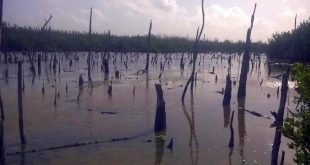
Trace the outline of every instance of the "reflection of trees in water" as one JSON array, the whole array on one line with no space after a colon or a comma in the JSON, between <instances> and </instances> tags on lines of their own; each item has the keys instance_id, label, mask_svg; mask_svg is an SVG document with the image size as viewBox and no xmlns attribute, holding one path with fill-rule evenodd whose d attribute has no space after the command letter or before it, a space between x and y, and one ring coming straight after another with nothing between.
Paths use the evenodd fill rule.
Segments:
<instances>
[{"instance_id":1,"label":"reflection of trees in water","mask_svg":"<svg viewBox=\"0 0 310 165\"><path fill-rule=\"evenodd\" d=\"M90 112L89 110L88 115L86 122L88 130L89 136L92 140L93 137L93 129L92 125L94 124L92 124L93 118L93 114L91 110Z\"/></svg>"},{"instance_id":2,"label":"reflection of trees in water","mask_svg":"<svg viewBox=\"0 0 310 165\"><path fill-rule=\"evenodd\" d=\"M190 142L189 140L190 153L192 164L192 165L196 165L198 161L199 155L199 146L195 129L195 121L194 104L193 95L191 92L191 98L190 111L190 115L186 108L185 104L184 103L182 107L183 111L183 112L189 124L190 132ZM193 144L194 142L194 146Z\"/></svg>"},{"instance_id":3,"label":"reflection of trees in water","mask_svg":"<svg viewBox=\"0 0 310 165\"><path fill-rule=\"evenodd\" d=\"M239 148L240 156L241 156L243 160L244 158L244 152L243 154L244 150L245 138L246 133L245 120L245 110L244 112L245 106L245 98L239 98L238 101L238 127L239 143Z\"/></svg>"},{"instance_id":4,"label":"reflection of trees in water","mask_svg":"<svg viewBox=\"0 0 310 165\"><path fill-rule=\"evenodd\" d=\"M225 105L227 106L223 106L224 121L224 128L227 128L230 122L230 114L231 110L230 105Z\"/></svg>"},{"instance_id":5,"label":"reflection of trees in water","mask_svg":"<svg viewBox=\"0 0 310 165\"><path fill-rule=\"evenodd\" d=\"M233 154L233 152L234 148L232 147L230 147L229 156L229 165L232 165L231 157Z\"/></svg>"},{"instance_id":6,"label":"reflection of trees in water","mask_svg":"<svg viewBox=\"0 0 310 165\"><path fill-rule=\"evenodd\" d=\"M160 165L162 161L162 157L164 153L165 143L164 134L166 133L161 134L163 135L157 135L155 138L155 144L156 148L155 155L155 160L154 165Z\"/></svg>"},{"instance_id":7,"label":"reflection of trees in water","mask_svg":"<svg viewBox=\"0 0 310 165\"><path fill-rule=\"evenodd\" d=\"M20 153L21 151L20 157L20 161L19 165L25 165L26 157L25 158L26 145L25 144L21 144L20 148L21 146Z\"/></svg>"}]
</instances>

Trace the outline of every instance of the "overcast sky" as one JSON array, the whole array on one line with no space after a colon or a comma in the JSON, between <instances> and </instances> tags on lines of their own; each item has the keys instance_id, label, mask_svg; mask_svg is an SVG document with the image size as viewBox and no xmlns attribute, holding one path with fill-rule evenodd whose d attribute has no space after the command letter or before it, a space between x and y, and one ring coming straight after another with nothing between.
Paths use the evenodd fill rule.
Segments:
<instances>
[{"instance_id":1,"label":"overcast sky","mask_svg":"<svg viewBox=\"0 0 310 165\"><path fill-rule=\"evenodd\" d=\"M4 9L3 18L6 22L23 26L42 26L51 13L53 16L51 26L54 29L72 30L81 31L87 31L88 27L90 8L93 7L93 32L105 32L110 29L112 34L121 35L126 35L147 34L149 21L153 20L152 34L186 36L193 37L197 28L201 23L201 0L4 0ZM298 14L298 23L310 17L310 0L211 0L205 0L206 21L204 33L208 39L231 40L245 40L246 31L249 26L254 4L257 1L257 7L252 35L252 40L256 41L260 40L265 41L276 31L286 31L293 28L295 14Z\"/></svg>"}]
</instances>

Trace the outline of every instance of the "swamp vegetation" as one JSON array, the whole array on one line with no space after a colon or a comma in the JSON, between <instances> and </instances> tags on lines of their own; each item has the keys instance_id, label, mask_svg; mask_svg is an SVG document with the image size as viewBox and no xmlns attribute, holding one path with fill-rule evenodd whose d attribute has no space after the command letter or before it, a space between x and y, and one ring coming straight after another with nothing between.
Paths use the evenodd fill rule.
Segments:
<instances>
[{"instance_id":1,"label":"swamp vegetation","mask_svg":"<svg viewBox=\"0 0 310 165\"><path fill-rule=\"evenodd\" d=\"M173 36L156 36L152 34L153 25L151 20L144 36L119 36L111 34L110 29L106 34L92 33L92 7L90 11L89 32L73 32L54 30L50 29L50 20L55 18L51 16L38 28L13 26L8 23L3 23L1 14L0 96L0 164L7 164L142 164L182 164L186 165L213 164L309 164L309 134L310 130L309 105L309 54L309 19L297 26L291 32L275 33L267 43L251 41L251 35L255 20L255 14L259 9L255 3L244 42L218 41L211 41L200 38L204 33L205 25L204 1L201 0L202 26L197 28L195 39ZM0 0L1 13L3 4ZM292 65L297 61L302 63Z\"/></svg>"}]
</instances>

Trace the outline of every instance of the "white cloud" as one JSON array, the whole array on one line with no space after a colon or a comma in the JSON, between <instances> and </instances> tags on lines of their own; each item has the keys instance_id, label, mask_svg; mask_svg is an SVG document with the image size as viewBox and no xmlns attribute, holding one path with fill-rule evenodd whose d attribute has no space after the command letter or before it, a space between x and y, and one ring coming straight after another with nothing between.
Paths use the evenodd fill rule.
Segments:
<instances>
[{"instance_id":1,"label":"white cloud","mask_svg":"<svg viewBox=\"0 0 310 165\"><path fill-rule=\"evenodd\" d=\"M201 24L202 19L201 12L200 0L193 0L189 1L185 0L90 0L92 1L76 0L73 4L71 0L30 0L26 1L14 0L4 2L9 7L5 7L4 20L22 25L40 26L44 20L50 13L53 15L52 24L52 28L68 30L74 30L87 31L89 18L90 7L93 7L93 32L105 32L110 29L113 34L122 35L126 35L147 34L149 21L153 19L153 26L152 33L156 34L177 35L194 37L197 29ZM246 31L249 26L254 2L245 3L240 0L236 0L236 3L232 3L210 0L205 6L205 19L206 17L205 29L206 37L212 39L217 38L221 40L229 39L232 40L245 40ZM267 0L261 0L258 5L255 17L252 39L255 41L260 40L267 41L273 32L277 31L290 30L293 26L295 13L298 13L298 23L309 16L310 4L310 0L282 0L278 2ZM40 10L40 14L36 13Z\"/></svg>"}]
</instances>

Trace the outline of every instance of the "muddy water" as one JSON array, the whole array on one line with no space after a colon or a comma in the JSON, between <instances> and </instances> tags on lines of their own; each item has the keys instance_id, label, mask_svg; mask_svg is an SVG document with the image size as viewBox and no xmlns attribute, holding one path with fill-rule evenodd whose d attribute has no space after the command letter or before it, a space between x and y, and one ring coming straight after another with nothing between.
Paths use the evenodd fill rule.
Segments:
<instances>
[{"instance_id":1,"label":"muddy water","mask_svg":"<svg viewBox=\"0 0 310 165\"><path fill-rule=\"evenodd\" d=\"M145 67L145 55L140 55L135 61L137 54L126 54L121 58L119 52L113 66L114 54L110 61L110 73L109 81L114 75L114 71L118 69L121 73L121 79L112 78L112 96L108 96L108 82L104 80L104 74L100 71L101 59L94 63L92 69L93 91L88 87L87 82L81 92L79 102L76 101L79 92L78 85L78 78L81 73L87 81L87 66L85 53L79 53L80 61L73 61L73 66L69 68L69 61L64 59L61 63L61 72L49 73L49 59L47 63L42 62L42 75L34 77L30 74L28 61L23 64L25 79L25 90L23 94L24 120L27 145L20 147L18 128L17 101L17 64L0 64L2 76L8 67L9 79L1 79L1 90L5 111L5 145L7 154L22 150L28 151L80 142L101 140L109 142L76 147L16 155L6 157L8 164L23 164L27 165L38 164L69 164L144 164L198 164L269 164L271 157L271 151L275 129L269 127L274 121L269 111L277 111L279 103L279 96L277 96L277 87L281 84L280 80L272 77L280 74L281 70L277 69L268 76L267 66L264 65L265 58L262 59L261 68L256 67L258 60L254 63L253 70L248 73L247 96L244 102L246 109L271 117L271 119L259 117L243 111L238 111L237 89L240 66L238 56L232 60L232 80L237 82L232 89L232 98L230 107L222 107L223 94L217 93L225 87L225 77L227 73L227 55L221 60L220 56L212 54L200 55L197 60L198 76L191 96L189 89L183 106L181 102L181 95L191 70L186 54L185 69L182 73L179 66L181 54L172 54L172 62L166 63L161 79L166 106L167 124L166 136L156 140L153 131L155 117L156 101L155 83L161 83L158 79L160 72L160 62L164 63L165 55L159 53L157 65L150 64L150 71L148 75L136 75L137 71ZM285 164L293 164L292 160L294 153L287 146L288 139L282 138L281 150L286 151ZM235 145L232 150L228 146L230 135L229 125L231 112L235 111L233 123L235 134ZM293 110L294 105L293 99L296 94L293 88L294 83L290 82L287 107ZM172 137L175 145L172 151L166 147ZM109 141L113 139L126 137L130 139L122 141ZM54 106L55 88L58 94L56 107ZM128 58L128 68L126 69L123 63ZM45 93L43 96L41 90L44 82ZM210 73L214 66L215 74ZM66 92L66 82L68 86L68 92ZM217 74L218 80L214 81ZM259 85L263 78L263 84ZM132 93L135 86L135 94ZM270 98L266 97L270 93Z\"/></svg>"}]
</instances>

